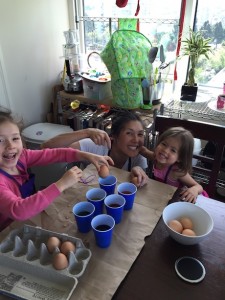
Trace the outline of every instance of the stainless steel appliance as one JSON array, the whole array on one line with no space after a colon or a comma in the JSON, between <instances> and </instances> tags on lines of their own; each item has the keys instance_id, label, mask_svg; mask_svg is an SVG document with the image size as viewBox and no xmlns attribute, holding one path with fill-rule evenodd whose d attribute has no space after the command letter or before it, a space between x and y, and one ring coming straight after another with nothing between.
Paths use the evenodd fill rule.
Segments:
<instances>
[{"instance_id":1,"label":"stainless steel appliance","mask_svg":"<svg viewBox=\"0 0 225 300\"><path fill-rule=\"evenodd\" d=\"M79 45L79 41L77 31L73 30L69 30L64 32L66 43L63 47L63 54L65 58L64 70L63 75L62 81L65 91L70 93L77 92L82 92L83 90L83 83L82 78L79 74L80 68L80 64Z\"/></svg>"}]
</instances>

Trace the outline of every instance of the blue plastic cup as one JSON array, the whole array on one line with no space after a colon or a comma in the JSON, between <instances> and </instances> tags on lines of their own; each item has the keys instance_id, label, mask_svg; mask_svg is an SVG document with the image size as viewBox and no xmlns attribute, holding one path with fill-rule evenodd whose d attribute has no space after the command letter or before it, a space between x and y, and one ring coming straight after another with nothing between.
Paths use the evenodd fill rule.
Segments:
<instances>
[{"instance_id":1,"label":"blue plastic cup","mask_svg":"<svg viewBox=\"0 0 225 300\"><path fill-rule=\"evenodd\" d=\"M137 189L137 187L132 183L128 182L124 182L124 183L119 184L117 188L118 194L124 197L126 201L124 208L124 210L129 210L133 208L134 200L136 195Z\"/></svg>"},{"instance_id":2,"label":"blue plastic cup","mask_svg":"<svg viewBox=\"0 0 225 300\"><path fill-rule=\"evenodd\" d=\"M101 214L94 217L91 222L92 229L93 229L97 246L101 247L102 248L106 248L110 246L112 239L113 231L114 225L115 227L115 222L114 218L109 215L105 214Z\"/></svg>"},{"instance_id":3,"label":"blue plastic cup","mask_svg":"<svg viewBox=\"0 0 225 300\"><path fill-rule=\"evenodd\" d=\"M115 176L111 175L108 176L104 178L99 177L98 181L99 183L100 188L106 191L107 195L109 195L114 194L117 181L117 178Z\"/></svg>"},{"instance_id":4,"label":"blue plastic cup","mask_svg":"<svg viewBox=\"0 0 225 300\"><path fill-rule=\"evenodd\" d=\"M95 207L92 203L88 202L84 201L86 202L80 202L74 205L73 210L72 210L77 224L78 230L82 233L86 233L90 231L91 229L91 222L94 216L95 208Z\"/></svg>"},{"instance_id":5,"label":"blue plastic cup","mask_svg":"<svg viewBox=\"0 0 225 300\"><path fill-rule=\"evenodd\" d=\"M103 213L104 204L104 200L107 195L105 191L103 189L99 188L93 188L89 190L88 190L86 194L86 197L87 201L92 203L95 207L94 217L95 216Z\"/></svg>"},{"instance_id":6,"label":"blue plastic cup","mask_svg":"<svg viewBox=\"0 0 225 300\"><path fill-rule=\"evenodd\" d=\"M107 214L113 217L115 221L116 224L120 223L122 219L124 207L126 202L124 197L120 195L116 194L112 194L114 195L110 195L105 198L104 202L106 209Z\"/></svg>"}]
</instances>

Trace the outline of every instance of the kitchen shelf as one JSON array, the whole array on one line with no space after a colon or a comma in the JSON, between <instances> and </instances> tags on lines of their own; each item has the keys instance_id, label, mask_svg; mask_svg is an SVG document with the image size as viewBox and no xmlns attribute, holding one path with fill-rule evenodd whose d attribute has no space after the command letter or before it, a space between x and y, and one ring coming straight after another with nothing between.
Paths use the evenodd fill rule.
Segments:
<instances>
[{"instance_id":1,"label":"kitchen shelf","mask_svg":"<svg viewBox=\"0 0 225 300\"><path fill-rule=\"evenodd\" d=\"M149 23L162 24L166 24L179 25L179 20L177 19L172 19L148 18L138 18L140 23ZM109 23L109 19L112 22L118 22L119 18L111 17L112 18L106 17L95 17L87 16L83 16L81 17L80 17L79 21L88 22L92 21L93 22L105 22Z\"/></svg>"},{"instance_id":2,"label":"kitchen shelf","mask_svg":"<svg viewBox=\"0 0 225 300\"><path fill-rule=\"evenodd\" d=\"M128 109L117 107L112 106L112 98L109 98L101 100L94 99L90 99L86 97L81 93L68 93L64 91L62 85L56 85L53 90L54 94L53 109L54 122L57 123L66 125L66 121L67 117L72 118L75 113L76 115L77 110L72 110L70 104L72 101L77 100L80 102L80 110L83 110L85 116L85 111L89 111L87 110L90 109L99 113L108 111L111 113L115 113L126 110L128 111ZM139 112L144 124L147 135L151 132L151 128L153 120L153 112L155 108L159 109L160 104L152 106L152 109L145 110L141 109L134 109L134 111ZM101 127L104 124L99 123L100 129L105 129ZM81 129L83 128L78 128Z\"/></svg>"}]
</instances>

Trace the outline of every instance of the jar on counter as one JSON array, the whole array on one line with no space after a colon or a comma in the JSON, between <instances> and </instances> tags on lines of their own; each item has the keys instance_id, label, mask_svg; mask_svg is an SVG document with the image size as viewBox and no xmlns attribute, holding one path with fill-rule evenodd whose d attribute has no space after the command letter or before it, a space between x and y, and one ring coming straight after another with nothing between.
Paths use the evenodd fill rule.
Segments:
<instances>
[{"instance_id":1,"label":"jar on counter","mask_svg":"<svg viewBox=\"0 0 225 300\"><path fill-rule=\"evenodd\" d=\"M225 94L221 94L223 95L219 95L217 99L217 109L224 110L225 110Z\"/></svg>"}]
</instances>

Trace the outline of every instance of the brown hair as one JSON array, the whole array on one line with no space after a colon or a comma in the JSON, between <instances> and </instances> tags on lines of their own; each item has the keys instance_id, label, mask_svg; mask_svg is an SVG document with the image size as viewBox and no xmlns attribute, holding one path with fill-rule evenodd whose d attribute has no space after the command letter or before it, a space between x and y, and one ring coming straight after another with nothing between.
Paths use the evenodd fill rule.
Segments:
<instances>
[{"instance_id":1,"label":"brown hair","mask_svg":"<svg viewBox=\"0 0 225 300\"><path fill-rule=\"evenodd\" d=\"M144 130L144 125L140 115L132 111L128 111L128 110L126 111L121 111L116 114L113 118L112 120L112 124L110 136L114 136L118 137L121 131L126 125L128 122L133 121L138 121L143 127Z\"/></svg>"},{"instance_id":2,"label":"brown hair","mask_svg":"<svg viewBox=\"0 0 225 300\"><path fill-rule=\"evenodd\" d=\"M186 174L187 172L191 173L192 169L192 160L194 144L194 138L191 132L182 127L172 127L161 133L157 141L156 147L163 141L167 138L172 137L178 138L181 142L181 146L179 150L178 156L179 162L177 162L177 164L180 170Z\"/></svg>"},{"instance_id":3,"label":"brown hair","mask_svg":"<svg viewBox=\"0 0 225 300\"><path fill-rule=\"evenodd\" d=\"M23 121L20 117L20 119L15 117L16 116L13 116L11 111L10 110L3 107L0 107L0 124L4 123L5 122L9 122L14 124L18 126L20 132L20 134L23 128Z\"/></svg>"}]
</instances>

